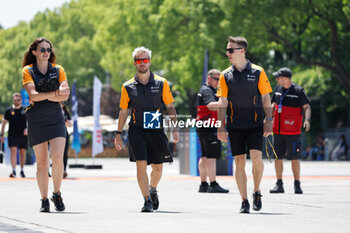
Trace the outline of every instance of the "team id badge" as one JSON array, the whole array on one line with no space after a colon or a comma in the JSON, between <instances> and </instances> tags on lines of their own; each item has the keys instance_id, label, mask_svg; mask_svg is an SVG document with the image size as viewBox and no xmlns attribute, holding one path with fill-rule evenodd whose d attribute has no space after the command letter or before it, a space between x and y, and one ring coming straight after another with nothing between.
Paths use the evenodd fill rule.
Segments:
<instances>
[{"instance_id":1,"label":"team id badge","mask_svg":"<svg viewBox=\"0 0 350 233\"><path fill-rule=\"evenodd\" d=\"M280 105L282 104L278 105L278 113L282 113L282 105Z\"/></svg>"}]
</instances>

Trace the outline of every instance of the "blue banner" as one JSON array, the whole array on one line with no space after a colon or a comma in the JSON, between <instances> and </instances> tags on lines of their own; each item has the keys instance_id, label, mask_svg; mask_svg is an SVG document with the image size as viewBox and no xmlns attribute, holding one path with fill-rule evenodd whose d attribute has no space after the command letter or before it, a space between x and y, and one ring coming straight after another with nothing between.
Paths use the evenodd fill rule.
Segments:
<instances>
[{"instance_id":1,"label":"blue banner","mask_svg":"<svg viewBox=\"0 0 350 233\"><path fill-rule=\"evenodd\" d=\"M21 89L22 105L24 107L26 107L30 105L29 102L29 96L27 92L24 88Z\"/></svg>"},{"instance_id":2,"label":"blue banner","mask_svg":"<svg viewBox=\"0 0 350 233\"><path fill-rule=\"evenodd\" d=\"M196 128L190 128L190 156L189 160L190 166L190 175L194 176L198 176L199 174L198 166L198 162L200 158L200 155L198 155L197 150L197 137Z\"/></svg>"},{"instance_id":3,"label":"blue banner","mask_svg":"<svg viewBox=\"0 0 350 233\"><path fill-rule=\"evenodd\" d=\"M78 102L76 96L76 90L75 85L76 87L76 83L74 80L72 88L72 102L73 128L73 138L72 147L75 151L77 156L77 154L81 151L80 139L79 138L78 119Z\"/></svg>"}]
</instances>

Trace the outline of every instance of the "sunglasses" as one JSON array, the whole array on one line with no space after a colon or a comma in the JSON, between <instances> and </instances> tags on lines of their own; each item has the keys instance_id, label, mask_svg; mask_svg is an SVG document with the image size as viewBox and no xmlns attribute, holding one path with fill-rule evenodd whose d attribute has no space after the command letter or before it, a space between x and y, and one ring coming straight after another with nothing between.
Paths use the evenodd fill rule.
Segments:
<instances>
[{"instance_id":1,"label":"sunglasses","mask_svg":"<svg viewBox=\"0 0 350 233\"><path fill-rule=\"evenodd\" d=\"M22 100L20 99L13 99L14 102L20 102Z\"/></svg>"},{"instance_id":2,"label":"sunglasses","mask_svg":"<svg viewBox=\"0 0 350 233\"><path fill-rule=\"evenodd\" d=\"M230 52L228 53L233 54L234 52L234 50L239 50L244 48L226 48L226 52Z\"/></svg>"},{"instance_id":3,"label":"sunglasses","mask_svg":"<svg viewBox=\"0 0 350 233\"><path fill-rule=\"evenodd\" d=\"M53 52L52 51L52 49L50 48L46 48L46 50L43 46L42 49L41 47L39 51L42 53L45 53L47 51L49 53Z\"/></svg>"},{"instance_id":4,"label":"sunglasses","mask_svg":"<svg viewBox=\"0 0 350 233\"><path fill-rule=\"evenodd\" d=\"M141 64L143 62L145 64L149 63L150 59L148 58L142 58L140 59L134 59L136 64Z\"/></svg>"},{"instance_id":5,"label":"sunglasses","mask_svg":"<svg viewBox=\"0 0 350 233\"><path fill-rule=\"evenodd\" d=\"M215 77L210 77L213 79L217 81L219 81L219 78Z\"/></svg>"}]
</instances>

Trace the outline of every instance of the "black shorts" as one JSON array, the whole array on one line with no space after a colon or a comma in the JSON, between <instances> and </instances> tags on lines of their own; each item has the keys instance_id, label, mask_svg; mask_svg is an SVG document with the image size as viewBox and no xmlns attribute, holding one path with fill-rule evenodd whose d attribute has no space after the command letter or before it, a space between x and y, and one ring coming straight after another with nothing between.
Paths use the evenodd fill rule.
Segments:
<instances>
[{"instance_id":1,"label":"black shorts","mask_svg":"<svg viewBox=\"0 0 350 233\"><path fill-rule=\"evenodd\" d=\"M279 159L283 159L286 154L286 158L290 160L298 160L300 156L301 148L300 134L296 135L286 135L274 134L274 148L277 155Z\"/></svg>"},{"instance_id":2,"label":"black shorts","mask_svg":"<svg viewBox=\"0 0 350 233\"><path fill-rule=\"evenodd\" d=\"M134 126L130 126L128 131L129 147L129 157L130 161L136 161L143 160L147 161L147 164L161 164L164 162L173 162L169 146L168 140L163 130L150 130L144 129L140 127Z\"/></svg>"},{"instance_id":3,"label":"black shorts","mask_svg":"<svg viewBox=\"0 0 350 233\"><path fill-rule=\"evenodd\" d=\"M27 136L8 136L8 143L9 147L17 147L19 149L27 149L28 145L28 141Z\"/></svg>"},{"instance_id":4,"label":"black shorts","mask_svg":"<svg viewBox=\"0 0 350 233\"><path fill-rule=\"evenodd\" d=\"M259 128L241 129L228 129L228 132L230 141L232 156L242 155L243 154L247 154L248 150L257 150L261 151L262 150L263 140L263 127L257 127Z\"/></svg>"},{"instance_id":5,"label":"black shorts","mask_svg":"<svg viewBox=\"0 0 350 233\"><path fill-rule=\"evenodd\" d=\"M216 131L210 132L211 131L207 132L196 132L198 133L199 141L200 141L202 157L210 158L212 159L216 158L216 159L220 158L221 154L221 144L220 140L218 140Z\"/></svg>"}]
</instances>

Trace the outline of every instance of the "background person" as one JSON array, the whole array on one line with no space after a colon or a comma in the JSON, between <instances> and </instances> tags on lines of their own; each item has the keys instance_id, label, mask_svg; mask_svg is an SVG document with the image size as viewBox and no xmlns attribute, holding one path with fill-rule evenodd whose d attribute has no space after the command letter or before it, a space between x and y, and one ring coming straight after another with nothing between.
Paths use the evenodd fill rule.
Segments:
<instances>
[{"instance_id":1,"label":"background person","mask_svg":"<svg viewBox=\"0 0 350 233\"><path fill-rule=\"evenodd\" d=\"M16 177L17 151L19 149L19 159L21 170L20 175L23 179L25 176L23 169L25 164L26 158L26 153L28 145L27 132L27 122L25 114L25 109L22 105L22 98L20 93L14 93L12 97L13 98L13 102L12 106L7 109L5 113L3 118L0 136L1 143L4 143L4 133L7 123L9 123L8 138L8 144L10 149L11 155L11 159L12 171L8 177L12 178Z\"/></svg>"},{"instance_id":2,"label":"background person","mask_svg":"<svg viewBox=\"0 0 350 233\"><path fill-rule=\"evenodd\" d=\"M198 164L201 182L199 188L199 192L220 193L227 193L230 191L222 188L216 181L216 159L219 159L221 155L221 141L217 137L217 128L197 128L197 135L198 135L201 147L202 156L200 159ZM212 121L217 121L218 97L216 97L216 90L220 76L220 71L216 69L211 69L208 73L207 82L204 84L202 86L198 93L197 121L204 121L209 119ZM210 184L208 186L207 180L207 176L209 178Z\"/></svg>"},{"instance_id":3,"label":"background person","mask_svg":"<svg viewBox=\"0 0 350 233\"><path fill-rule=\"evenodd\" d=\"M53 195L51 199L54 203L57 211L65 211L65 206L60 192L63 176L63 156L66 137L66 130L61 108L59 102L68 100L70 92L64 68L54 63L56 59L52 44L48 39L42 38L36 38L33 42L24 56L23 63L23 85L29 96L31 105L26 110L26 115L28 122L28 135L30 146L34 148L37 164L37 180L42 199L40 211L45 213L50 211L48 196L48 185L49 179L48 175L49 161L48 144L50 144L50 151L52 162L52 174L54 190Z\"/></svg>"},{"instance_id":4,"label":"background person","mask_svg":"<svg viewBox=\"0 0 350 233\"><path fill-rule=\"evenodd\" d=\"M342 134L339 139L339 140L334 149L331 156L331 159L337 161L342 159L345 160L347 159L348 146L346 140L346 138L344 134Z\"/></svg>"},{"instance_id":5,"label":"background person","mask_svg":"<svg viewBox=\"0 0 350 233\"><path fill-rule=\"evenodd\" d=\"M283 160L286 155L287 159L291 160L291 164L294 178L294 189L296 194L302 194L303 192L300 186L300 163L301 143L300 139L301 135L301 127L303 126L306 132L310 131L311 113L310 101L303 88L295 84L291 81L292 73L289 68L284 67L278 70L278 75L282 81L282 85L276 87L275 91L272 98L275 107L273 124L274 140L274 148L278 157L275 161L275 167L277 182L274 188L270 190L270 193L284 193L282 177L283 169ZM303 111L305 116L303 123Z\"/></svg>"},{"instance_id":6,"label":"background person","mask_svg":"<svg viewBox=\"0 0 350 233\"><path fill-rule=\"evenodd\" d=\"M169 150L169 144L163 129L160 110L164 104L172 121L176 121L176 111L173 103L174 101L167 80L155 74L150 71L152 51L144 47L136 47L132 55L137 72L135 76L123 84L121 93L119 119L118 120L118 128L115 139L115 146L117 150L122 150L121 132L126 122L129 107L133 108L128 132L129 146L129 155L131 161L136 161L137 175L137 179L144 201L144 205L140 212L151 212L158 209L159 205L159 201L157 193L157 187L161 179L163 167L163 162L172 162L171 152ZM179 135L178 129L173 128L173 137L174 143L178 143ZM150 177L150 184L147 172L147 165L151 164L152 170ZM147 113L151 116L147 125L143 115Z\"/></svg>"},{"instance_id":7,"label":"background person","mask_svg":"<svg viewBox=\"0 0 350 233\"><path fill-rule=\"evenodd\" d=\"M323 160L323 159L325 156L326 143L325 138L321 133L315 140L310 148L308 155L307 160Z\"/></svg>"},{"instance_id":8,"label":"background person","mask_svg":"<svg viewBox=\"0 0 350 233\"><path fill-rule=\"evenodd\" d=\"M70 136L67 130L67 127L72 127L71 116L71 115L67 107L64 102L61 102L60 105L62 109L62 113L63 115L66 128L66 139L64 151L63 161L64 165L64 169L63 178L67 178L68 174L66 170L68 162L68 153L70 141Z\"/></svg>"}]
</instances>

